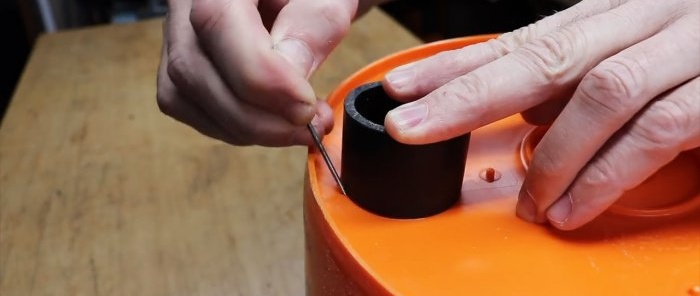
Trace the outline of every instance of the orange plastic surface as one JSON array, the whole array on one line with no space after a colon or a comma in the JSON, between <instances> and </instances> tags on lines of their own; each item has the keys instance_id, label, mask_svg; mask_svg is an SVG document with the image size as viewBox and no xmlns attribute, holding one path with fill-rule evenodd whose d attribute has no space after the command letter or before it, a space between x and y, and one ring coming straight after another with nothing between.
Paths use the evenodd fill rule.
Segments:
<instances>
[{"instance_id":1,"label":"orange plastic surface","mask_svg":"<svg viewBox=\"0 0 700 296\"><path fill-rule=\"evenodd\" d=\"M446 212L427 218L411 220L387 219L362 210L339 192L319 153L309 153L305 209L307 228L307 268L311 295L340 295L344 293L375 295L662 295L690 295L700 288L700 210L696 207L676 214L657 217L640 217L607 213L578 230L563 232L548 226L526 223L515 216L515 204L525 171L521 158L521 141L533 127L525 124L519 116L513 116L473 131L467 161L461 201ZM336 119L334 131L323 139L334 164L340 165L342 126L342 101L350 90L364 83L380 80L388 70L441 51L459 48L494 36L477 36L430 44L390 56L363 69L343 83L329 98ZM686 199L700 199L700 154L684 154L683 165L668 169L676 176L683 176L677 184L674 178L662 178L651 191L654 199L662 201L665 195L679 196L678 190L684 190ZM486 168L494 168L500 177L491 183L478 176Z\"/></svg>"}]
</instances>

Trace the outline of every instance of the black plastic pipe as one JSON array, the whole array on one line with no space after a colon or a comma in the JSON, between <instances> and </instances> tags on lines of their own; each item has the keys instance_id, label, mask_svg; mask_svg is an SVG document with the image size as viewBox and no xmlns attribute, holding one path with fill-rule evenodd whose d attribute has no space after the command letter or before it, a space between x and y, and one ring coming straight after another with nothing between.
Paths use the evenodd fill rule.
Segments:
<instances>
[{"instance_id":1,"label":"black plastic pipe","mask_svg":"<svg viewBox=\"0 0 700 296\"><path fill-rule=\"evenodd\" d=\"M376 82L361 86L352 91L345 100L342 146L341 178L350 199L366 210L379 215L392 218L420 218L437 214L449 208L459 200L463 178L469 139L468 134L444 141L425 145L410 145L397 142L386 133L383 123L387 113L402 104L391 99L384 91L380 83Z\"/></svg>"}]
</instances>

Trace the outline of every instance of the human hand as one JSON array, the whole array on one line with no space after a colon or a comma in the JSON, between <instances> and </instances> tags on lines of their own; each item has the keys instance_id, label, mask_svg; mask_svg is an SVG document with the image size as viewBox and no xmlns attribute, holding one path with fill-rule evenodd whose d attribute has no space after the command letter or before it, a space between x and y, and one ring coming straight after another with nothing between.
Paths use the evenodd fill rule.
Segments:
<instances>
[{"instance_id":1,"label":"human hand","mask_svg":"<svg viewBox=\"0 0 700 296\"><path fill-rule=\"evenodd\" d=\"M333 125L332 113L328 105L317 98L307 79L344 36L358 8L358 0L169 0L170 11L164 26L164 44L158 76L158 104L163 112L207 135L234 145L286 146L299 144L310 145L313 141L305 125L311 121L321 135L328 133ZM360 1L361 8L369 6L370 1Z\"/></svg>"},{"instance_id":2,"label":"human hand","mask_svg":"<svg viewBox=\"0 0 700 296\"><path fill-rule=\"evenodd\" d=\"M593 219L618 199L623 192L638 185L681 152L700 148L700 0L627 0L607 1L585 0L578 5L491 41L440 54L422 61L395 69L386 76L384 83L386 91L399 100L408 101L419 99L389 112L385 120L387 131L400 142L420 144L440 141L468 132L486 124L519 112L532 124L553 124L535 150L520 193L516 211L518 216L528 221L541 223L548 220L555 227L566 230L576 228Z\"/></svg>"}]
</instances>

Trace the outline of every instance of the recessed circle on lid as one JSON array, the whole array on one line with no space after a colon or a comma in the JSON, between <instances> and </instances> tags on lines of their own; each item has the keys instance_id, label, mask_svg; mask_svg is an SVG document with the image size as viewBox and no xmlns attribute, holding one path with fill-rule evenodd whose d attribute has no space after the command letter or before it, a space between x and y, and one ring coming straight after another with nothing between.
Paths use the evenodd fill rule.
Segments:
<instances>
[{"instance_id":1,"label":"recessed circle on lid","mask_svg":"<svg viewBox=\"0 0 700 296\"><path fill-rule=\"evenodd\" d=\"M657 217L679 215L700 208L700 182L696 181L700 179L700 152L687 151L681 154L668 164L663 167L638 186L626 192L609 208L610 212L621 215L640 217ZM535 148L548 130L547 126L535 127L526 134L521 142L519 153L523 167L527 170Z\"/></svg>"}]
</instances>

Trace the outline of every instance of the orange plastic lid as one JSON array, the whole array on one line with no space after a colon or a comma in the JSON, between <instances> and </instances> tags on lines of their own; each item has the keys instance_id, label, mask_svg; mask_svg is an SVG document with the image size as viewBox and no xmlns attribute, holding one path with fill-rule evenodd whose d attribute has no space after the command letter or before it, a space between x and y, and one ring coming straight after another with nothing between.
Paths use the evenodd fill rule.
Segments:
<instances>
[{"instance_id":1,"label":"orange plastic lid","mask_svg":"<svg viewBox=\"0 0 700 296\"><path fill-rule=\"evenodd\" d=\"M353 275L364 288L376 295L690 295L700 290L700 207L687 207L682 211L650 218L628 213L623 215L607 212L581 229L565 232L546 226L530 224L520 220L514 214L517 195L526 171L521 158L524 137L534 128L515 115L473 131L466 166L461 201L446 212L427 218L411 220L396 220L379 217L361 209L340 193L318 152L310 154L308 165L310 187L321 212L342 249L335 253ZM340 165L342 126L342 102L350 90L364 83L381 80L387 70L444 51L486 40L494 36L476 36L429 44L387 57L362 69L339 86L328 98L334 110L336 125L332 133L323 139L334 164ZM675 195L674 201L680 204L691 203L700 199L700 154L685 153L680 164L674 162L660 173L674 176L658 179L644 191L645 198L659 201ZM623 208L633 209L640 204L633 201L640 192L626 197ZM483 171L489 168L495 169L497 178L491 182L485 180ZM675 206L654 203L653 207L662 208Z\"/></svg>"}]
</instances>

